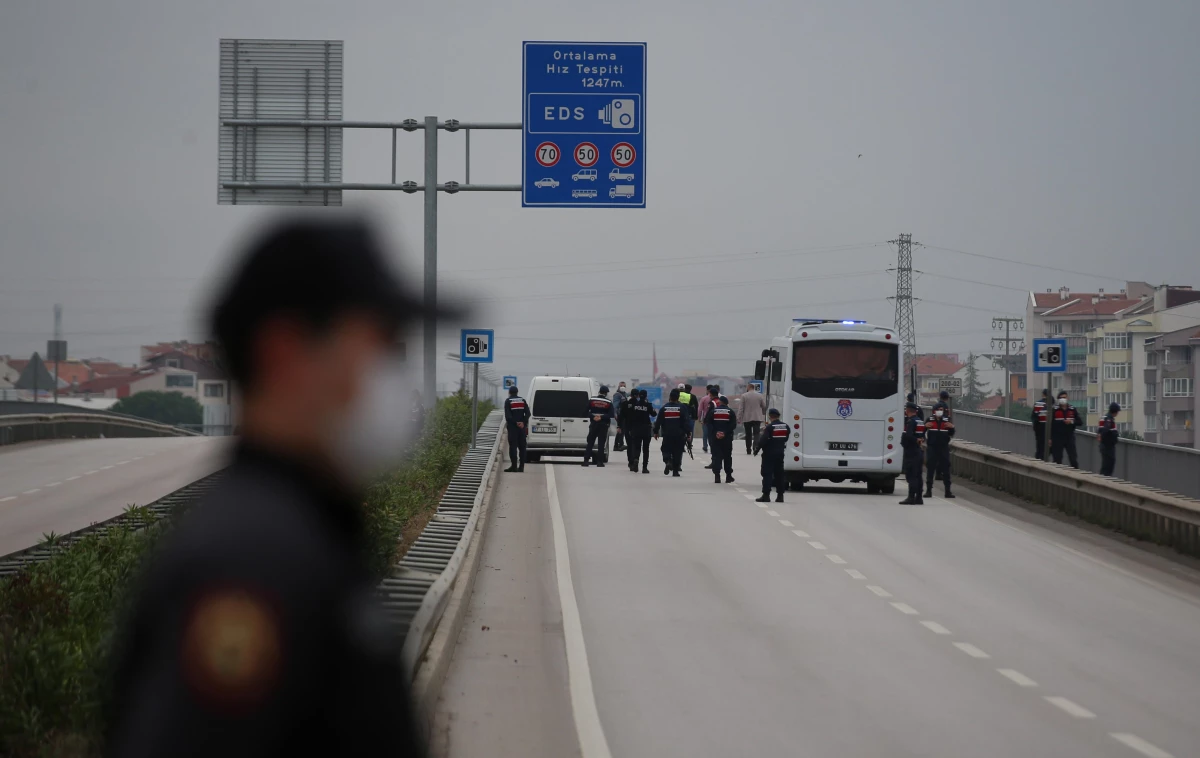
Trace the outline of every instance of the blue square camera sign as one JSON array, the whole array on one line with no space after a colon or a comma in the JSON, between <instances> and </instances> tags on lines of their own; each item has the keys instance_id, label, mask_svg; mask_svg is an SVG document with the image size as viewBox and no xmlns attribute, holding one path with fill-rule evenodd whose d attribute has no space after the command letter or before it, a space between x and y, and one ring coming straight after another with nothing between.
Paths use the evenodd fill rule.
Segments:
<instances>
[{"instance_id":1,"label":"blue square camera sign","mask_svg":"<svg viewBox=\"0 0 1200 758\"><path fill-rule=\"evenodd\" d=\"M522 202L524 207L645 207L646 43L525 42L523 60L523 137Z\"/></svg>"}]
</instances>

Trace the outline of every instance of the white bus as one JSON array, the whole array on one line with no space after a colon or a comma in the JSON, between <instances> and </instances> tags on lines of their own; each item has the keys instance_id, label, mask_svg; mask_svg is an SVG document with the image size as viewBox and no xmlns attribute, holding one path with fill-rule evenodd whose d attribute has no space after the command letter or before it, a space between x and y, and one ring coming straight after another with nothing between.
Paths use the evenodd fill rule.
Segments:
<instances>
[{"instance_id":1,"label":"white bus","mask_svg":"<svg viewBox=\"0 0 1200 758\"><path fill-rule=\"evenodd\" d=\"M857 321L796 319L784 336L775 338L756 366L756 378L765 380L769 405L781 411L781 419L794 430L785 455L784 467L791 489L801 489L806 481L865 482L870 492L894 493L896 477L901 473L904 394L899 339L894 330Z\"/></svg>"}]
</instances>

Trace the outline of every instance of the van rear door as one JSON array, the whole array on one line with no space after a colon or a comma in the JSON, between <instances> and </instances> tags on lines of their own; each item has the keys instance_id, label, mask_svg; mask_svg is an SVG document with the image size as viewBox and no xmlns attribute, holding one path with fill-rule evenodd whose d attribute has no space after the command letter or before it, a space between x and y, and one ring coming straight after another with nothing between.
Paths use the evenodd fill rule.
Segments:
<instances>
[{"instance_id":1,"label":"van rear door","mask_svg":"<svg viewBox=\"0 0 1200 758\"><path fill-rule=\"evenodd\" d=\"M529 441L531 447L549 446L554 447L573 447L578 436L577 430L586 415L588 396L587 391L551 388L538 390L534 393L533 404L532 432ZM583 439L586 443L586 423L582 423L583 429Z\"/></svg>"},{"instance_id":2,"label":"van rear door","mask_svg":"<svg viewBox=\"0 0 1200 758\"><path fill-rule=\"evenodd\" d=\"M564 381L564 406L562 419L560 445L564 447L585 449L589 424L588 404L593 392L592 384L588 379L571 378Z\"/></svg>"}]
</instances>

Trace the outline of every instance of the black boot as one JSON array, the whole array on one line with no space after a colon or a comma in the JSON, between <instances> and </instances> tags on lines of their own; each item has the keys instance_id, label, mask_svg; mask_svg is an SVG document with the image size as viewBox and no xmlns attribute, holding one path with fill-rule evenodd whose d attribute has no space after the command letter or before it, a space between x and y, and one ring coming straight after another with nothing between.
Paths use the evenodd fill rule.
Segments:
<instances>
[{"instance_id":1,"label":"black boot","mask_svg":"<svg viewBox=\"0 0 1200 758\"><path fill-rule=\"evenodd\" d=\"M525 465L523 461L519 466L517 470L518 472L523 473L525 470Z\"/></svg>"},{"instance_id":2,"label":"black boot","mask_svg":"<svg viewBox=\"0 0 1200 758\"><path fill-rule=\"evenodd\" d=\"M932 487L932 485L925 490L924 497L931 497L933 496Z\"/></svg>"},{"instance_id":3,"label":"black boot","mask_svg":"<svg viewBox=\"0 0 1200 758\"><path fill-rule=\"evenodd\" d=\"M767 503L771 502L769 492L765 492L762 496L756 499L755 502Z\"/></svg>"},{"instance_id":4,"label":"black boot","mask_svg":"<svg viewBox=\"0 0 1200 758\"><path fill-rule=\"evenodd\" d=\"M672 476L675 477L680 477L681 475L680 470L676 470L672 472Z\"/></svg>"},{"instance_id":5,"label":"black boot","mask_svg":"<svg viewBox=\"0 0 1200 758\"><path fill-rule=\"evenodd\" d=\"M956 496L954 495L949 487L946 487L944 497L946 499L955 499Z\"/></svg>"},{"instance_id":6,"label":"black boot","mask_svg":"<svg viewBox=\"0 0 1200 758\"><path fill-rule=\"evenodd\" d=\"M784 495L782 491L778 491L776 495L775 502L778 503L784 503Z\"/></svg>"},{"instance_id":7,"label":"black boot","mask_svg":"<svg viewBox=\"0 0 1200 758\"><path fill-rule=\"evenodd\" d=\"M735 481L731 474L726 474L725 483L732 483Z\"/></svg>"},{"instance_id":8,"label":"black boot","mask_svg":"<svg viewBox=\"0 0 1200 758\"><path fill-rule=\"evenodd\" d=\"M917 504L918 500L910 493L907 498L899 502L899 504L906 505L910 505Z\"/></svg>"},{"instance_id":9,"label":"black boot","mask_svg":"<svg viewBox=\"0 0 1200 758\"><path fill-rule=\"evenodd\" d=\"M642 472L644 474L648 474L650 473L647 465L643 463Z\"/></svg>"},{"instance_id":10,"label":"black boot","mask_svg":"<svg viewBox=\"0 0 1200 758\"><path fill-rule=\"evenodd\" d=\"M715 483L720 484L721 482L721 477L719 472L717 472L714 479Z\"/></svg>"},{"instance_id":11,"label":"black boot","mask_svg":"<svg viewBox=\"0 0 1200 758\"><path fill-rule=\"evenodd\" d=\"M513 472L517 472L519 469L514 465L510 465L508 468L504 469L504 472L509 473Z\"/></svg>"},{"instance_id":12,"label":"black boot","mask_svg":"<svg viewBox=\"0 0 1200 758\"><path fill-rule=\"evenodd\" d=\"M671 468L669 464L664 468L664 475L669 475L671 472Z\"/></svg>"}]
</instances>

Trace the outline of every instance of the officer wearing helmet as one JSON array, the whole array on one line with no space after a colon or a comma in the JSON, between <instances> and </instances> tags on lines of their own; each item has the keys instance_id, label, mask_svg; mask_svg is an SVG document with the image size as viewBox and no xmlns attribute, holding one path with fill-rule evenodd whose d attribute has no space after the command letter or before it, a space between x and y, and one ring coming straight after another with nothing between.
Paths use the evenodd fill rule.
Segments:
<instances>
[{"instance_id":1,"label":"officer wearing helmet","mask_svg":"<svg viewBox=\"0 0 1200 758\"><path fill-rule=\"evenodd\" d=\"M780 420L780 412L774 408L767 410L768 422L761 434L754 442L753 452L756 456L761 451L763 455L761 466L762 484L762 495L756 502L770 502L770 493L773 487L777 492L775 502L783 502L784 492L787 486L787 482L784 471L784 457L790 432L788 425Z\"/></svg>"},{"instance_id":2,"label":"officer wearing helmet","mask_svg":"<svg viewBox=\"0 0 1200 758\"><path fill-rule=\"evenodd\" d=\"M607 447L608 435L614 415L614 407L612 401L608 399L609 389L607 385L601 385L598 395L589 399L588 406L589 427L583 462L584 467L589 466L594 445L596 449L596 466L604 467L607 457Z\"/></svg>"}]
</instances>

